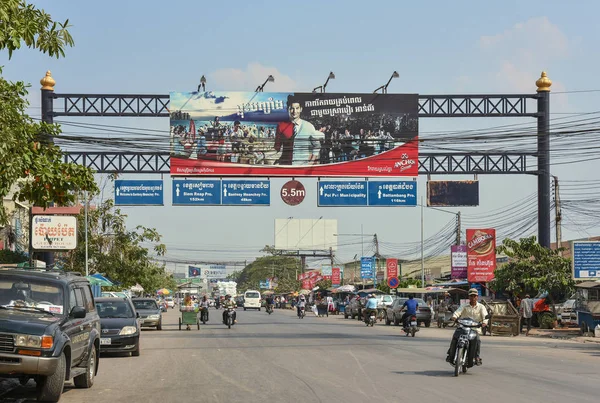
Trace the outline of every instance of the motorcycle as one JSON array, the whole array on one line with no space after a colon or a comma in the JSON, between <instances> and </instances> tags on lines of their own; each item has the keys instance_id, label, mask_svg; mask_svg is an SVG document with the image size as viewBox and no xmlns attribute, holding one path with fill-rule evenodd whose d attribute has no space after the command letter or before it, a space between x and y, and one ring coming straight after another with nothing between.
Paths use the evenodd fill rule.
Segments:
<instances>
[{"instance_id":1,"label":"motorcycle","mask_svg":"<svg viewBox=\"0 0 600 403\"><path fill-rule=\"evenodd\" d=\"M301 320L302 319L305 317L305 307L300 307L299 310L298 316Z\"/></svg>"},{"instance_id":2,"label":"motorcycle","mask_svg":"<svg viewBox=\"0 0 600 403\"><path fill-rule=\"evenodd\" d=\"M201 308L200 315L200 319L205 325L208 320L208 308Z\"/></svg>"},{"instance_id":3,"label":"motorcycle","mask_svg":"<svg viewBox=\"0 0 600 403\"><path fill-rule=\"evenodd\" d=\"M226 323L224 323L228 326L229 330L234 323L234 317L235 309L230 307L231 308L227 308L226 319Z\"/></svg>"},{"instance_id":4,"label":"motorcycle","mask_svg":"<svg viewBox=\"0 0 600 403\"><path fill-rule=\"evenodd\" d=\"M414 338L416 333L420 330L418 326L418 323L416 315L411 315L405 323L403 327L403 331L405 332L407 337L410 335Z\"/></svg>"},{"instance_id":5,"label":"motorcycle","mask_svg":"<svg viewBox=\"0 0 600 403\"><path fill-rule=\"evenodd\" d=\"M369 324L372 328L373 327L376 321L376 315L375 311L371 311L369 315L369 316L368 320L365 320L365 323L368 328Z\"/></svg>"},{"instance_id":6,"label":"motorcycle","mask_svg":"<svg viewBox=\"0 0 600 403\"><path fill-rule=\"evenodd\" d=\"M266 311L269 315L273 313L273 306L271 305L267 305Z\"/></svg>"},{"instance_id":7,"label":"motorcycle","mask_svg":"<svg viewBox=\"0 0 600 403\"><path fill-rule=\"evenodd\" d=\"M457 377L461 371L465 374L469 368L473 367L475 363L477 333L474 329L482 326L482 324L469 318L457 319L458 326L453 337L457 339L456 346L456 350L454 356L454 362L449 363L454 366L454 376Z\"/></svg>"}]
</instances>

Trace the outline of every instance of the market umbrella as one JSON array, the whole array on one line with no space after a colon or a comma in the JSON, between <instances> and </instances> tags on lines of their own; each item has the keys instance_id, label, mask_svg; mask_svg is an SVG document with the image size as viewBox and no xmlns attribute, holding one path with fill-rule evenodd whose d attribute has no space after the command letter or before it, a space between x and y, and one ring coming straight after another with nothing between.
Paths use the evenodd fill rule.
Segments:
<instances>
[{"instance_id":1,"label":"market umbrella","mask_svg":"<svg viewBox=\"0 0 600 403\"><path fill-rule=\"evenodd\" d=\"M136 285L131 287L130 290L134 292L140 292L144 291L143 287L141 285L137 284Z\"/></svg>"},{"instance_id":2,"label":"market umbrella","mask_svg":"<svg viewBox=\"0 0 600 403\"><path fill-rule=\"evenodd\" d=\"M269 295L274 294L274 291L267 291L263 292L263 295Z\"/></svg>"},{"instance_id":3,"label":"market umbrella","mask_svg":"<svg viewBox=\"0 0 600 403\"><path fill-rule=\"evenodd\" d=\"M159 290L156 292L160 295L169 295L170 293L170 291L168 289L164 288Z\"/></svg>"},{"instance_id":4,"label":"market umbrella","mask_svg":"<svg viewBox=\"0 0 600 403\"><path fill-rule=\"evenodd\" d=\"M345 285L336 289L336 292L353 292L355 291L355 287L352 285Z\"/></svg>"},{"instance_id":5,"label":"market umbrella","mask_svg":"<svg viewBox=\"0 0 600 403\"><path fill-rule=\"evenodd\" d=\"M309 290L303 289L299 291L299 294L302 295L306 295L310 293L311 291Z\"/></svg>"},{"instance_id":6,"label":"market umbrella","mask_svg":"<svg viewBox=\"0 0 600 403\"><path fill-rule=\"evenodd\" d=\"M111 282L107 279L103 277L101 278L94 276L86 276L91 285L97 285L106 287L113 286L113 283Z\"/></svg>"}]
</instances>

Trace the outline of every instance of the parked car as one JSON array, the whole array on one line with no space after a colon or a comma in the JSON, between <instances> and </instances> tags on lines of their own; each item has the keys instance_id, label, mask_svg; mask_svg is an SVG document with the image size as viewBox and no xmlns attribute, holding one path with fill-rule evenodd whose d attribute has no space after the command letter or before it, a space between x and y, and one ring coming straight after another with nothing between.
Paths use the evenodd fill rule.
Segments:
<instances>
[{"instance_id":1,"label":"parked car","mask_svg":"<svg viewBox=\"0 0 600 403\"><path fill-rule=\"evenodd\" d=\"M171 297L166 297L165 300L167 307L170 308L174 309L175 305L175 302L173 298Z\"/></svg>"},{"instance_id":2,"label":"parked car","mask_svg":"<svg viewBox=\"0 0 600 403\"><path fill-rule=\"evenodd\" d=\"M387 309L387 308L391 307L394 301L397 297L392 295L388 295L382 294L380 295L376 295L376 299L378 300L378 308L383 308Z\"/></svg>"},{"instance_id":3,"label":"parked car","mask_svg":"<svg viewBox=\"0 0 600 403\"><path fill-rule=\"evenodd\" d=\"M140 327L154 327L158 330L162 330L162 311L159 307L155 300L151 298L133 298L132 302L137 313L139 313Z\"/></svg>"},{"instance_id":4,"label":"parked car","mask_svg":"<svg viewBox=\"0 0 600 403\"><path fill-rule=\"evenodd\" d=\"M98 357L100 338L100 322L88 280L78 274L67 273L55 270L48 271L21 269L0 270L0 325L0 378L17 378L22 382L26 382L33 377L37 385L37 399L44 401L59 401L66 380L72 379L76 388L91 388L98 371Z\"/></svg>"},{"instance_id":5,"label":"parked car","mask_svg":"<svg viewBox=\"0 0 600 403\"><path fill-rule=\"evenodd\" d=\"M392 322L395 325L399 325L402 317L404 313L402 310L403 305L407 298L397 298L393 303L390 309L387 309L386 325L390 325ZM417 323L423 323L425 327L430 327L431 322L432 318L432 313L430 307L426 304L424 300L419 298L415 298L418 304L417 313Z\"/></svg>"},{"instance_id":6,"label":"parked car","mask_svg":"<svg viewBox=\"0 0 600 403\"><path fill-rule=\"evenodd\" d=\"M344 317L346 320L350 316L352 320L358 317L358 320L362 320L362 311L364 304L363 300L358 294L350 300L349 304L345 308Z\"/></svg>"},{"instance_id":7,"label":"parked car","mask_svg":"<svg viewBox=\"0 0 600 403\"><path fill-rule=\"evenodd\" d=\"M130 297L127 293L123 292L119 292L105 291L106 292L102 292L101 296L105 298L111 298L109 297L116 298L130 298Z\"/></svg>"},{"instance_id":8,"label":"parked car","mask_svg":"<svg viewBox=\"0 0 600 403\"><path fill-rule=\"evenodd\" d=\"M100 349L100 353L115 352L131 353L132 356L140 356L140 325L138 320L139 314L137 314L131 300L124 298L97 298L96 305L100 319L101 328Z\"/></svg>"}]
</instances>

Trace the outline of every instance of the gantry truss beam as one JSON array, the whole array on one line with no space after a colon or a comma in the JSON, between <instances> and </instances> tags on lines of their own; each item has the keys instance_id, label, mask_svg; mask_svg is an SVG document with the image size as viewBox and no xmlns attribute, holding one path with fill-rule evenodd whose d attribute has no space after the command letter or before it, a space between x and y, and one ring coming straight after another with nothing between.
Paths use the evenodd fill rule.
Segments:
<instances>
[{"instance_id":1,"label":"gantry truss beam","mask_svg":"<svg viewBox=\"0 0 600 403\"><path fill-rule=\"evenodd\" d=\"M455 174L537 174L535 166L535 155L531 153L464 153L441 154L437 153L420 153L419 158L419 174ZM105 152L65 152L65 161L89 167L99 173L153 173L170 174L170 153Z\"/></svg>"}]
</instances>

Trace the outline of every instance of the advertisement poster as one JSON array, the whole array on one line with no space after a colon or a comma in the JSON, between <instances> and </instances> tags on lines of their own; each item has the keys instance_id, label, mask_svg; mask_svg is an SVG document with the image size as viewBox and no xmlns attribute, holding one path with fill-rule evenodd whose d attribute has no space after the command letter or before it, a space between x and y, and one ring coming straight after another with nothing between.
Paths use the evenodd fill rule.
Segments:
<instances>
[{"instance_id":1,"label":"advertisement poster","mask_svg":"<svg viewBox=\"0 0 600 403\"><path fill-rule=\"evenodd\" d=\"M335 176L339 177L418 176L418 94L352 94L316 93L209 92L170 92L170 158L171 175L198 176Z\"/></svg>"},{"instance_id":2,"label":"advertisement poster","mask_svg":"<svg viewBox=\"0 0 600 403\"><path fill-rule=\"evenodd\" d=\"M451 245L451 279L467 279L467 245Z\"/></svg>"},{"instance_id":3,"label":"advertisement poster","mask_svg":"<svg viewBox=\"0 0 600 403\"><path fill-rule=\"evenodd\" d=\"M468 276L467 278L469 282L489 282L494 279L494 273L496 266L496 242L495 229L466 229L467 245L467 256Z\"/></svg>"},{"instance_id":4,"label":"advertisement poster","mask_svg":"<svg viewBox=\"0 0 600 403\"><path fill-rule=\"evenodd\" d=\"M332 279L331 277L332 282L332 286L339 286L341 283L341 275L340 268L338 267L333 267L332 270Z\"/></svg>"},{"instance_id":5,"label":"advertisement poster","mask_svg":"<svg viewBox=\"0 0 600 403\"><path fill-rule=\"evenodd\" d=\"M389 258L390 259L386 259L387 278L399 277L398 276L398 260Z\"/></svg>"},{"instance_id":6,"label":"advertisement poster","mask_svg":"<svg viewBox=\"0 0 600 403\"><path fill-rule=\"evenodd\" d=\"M77 217L73 216L45 215L35 215L32 219L31 244L32 248L36 250L72 250L76 248L77 244Z\"/></svg>"}]
</instances>

